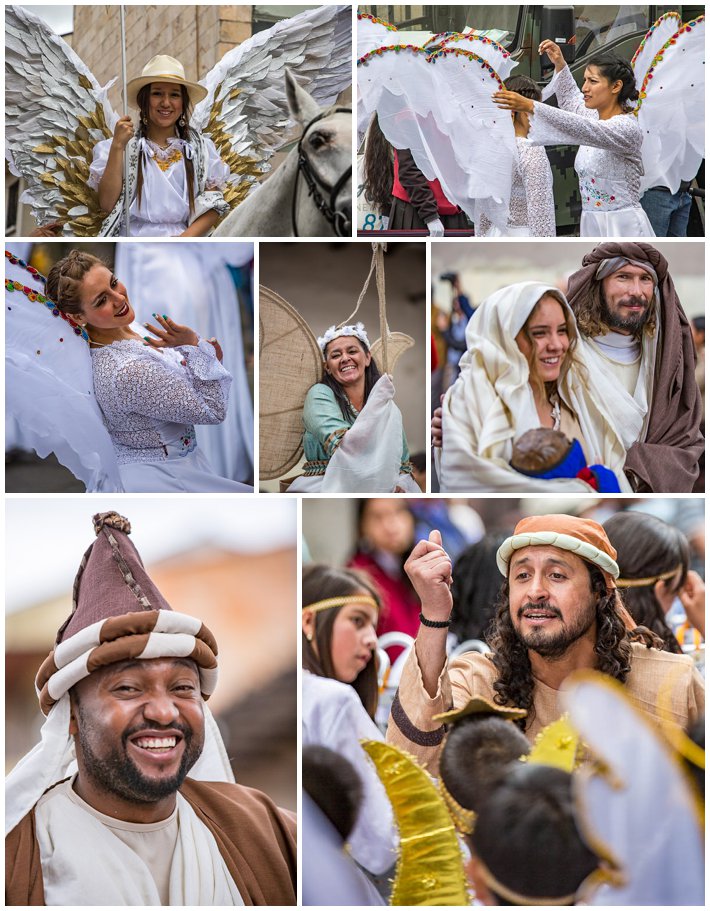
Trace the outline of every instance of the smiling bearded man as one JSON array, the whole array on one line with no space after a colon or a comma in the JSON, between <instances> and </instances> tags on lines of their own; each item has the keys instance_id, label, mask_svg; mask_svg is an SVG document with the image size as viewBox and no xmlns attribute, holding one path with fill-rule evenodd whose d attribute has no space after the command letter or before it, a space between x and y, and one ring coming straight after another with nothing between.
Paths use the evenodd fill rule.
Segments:
<instances>
[{"instance_id":1,"label":"smiling bearded man","mask_svg":"<svg viewBox=\"0 0 710 911\"><path fill-rule=\"evenodd\" d=\"M447 662L446 641L453 602L450 590L451 562L441 545L440 533L433 530L428 541L419 541L404 566L421 601L420 628L404 668L390 714L387 739L415 756L434 775L446 730L434 716L463 706L477 696L504 706L526 709L527 717L520 723L531 742L543 728L559 717L558 693L568 675L578 669L595 669L623 683L632 699L654 718L660 715L659 691L666 688L673 721L683 728L701 716L704 708L704 683L689 656L675 655L649 646L653 636L643 628L637 628L620 600L615 581L619 574L615 551L599 523L564 515L545 515L523 519L497 551L497 566L504 577L496 617L488 637L491 653L466 652Z\"/></svg>"},{"instance_id":2,"label":"smiling bearded man","mask_svg":"<svg viewBox=\"0 0 710 911\"><path fill-rule=\"evenodd\" d=\"M576 318L582 348L605 400L611 405L627 454L624 470L635 492L691 492L704 481L701 468L705 445L701 427L703 412L702 399L695 375L696 354L689 323L675 289L665 256L648 243L611 241L600 244L582 258L582 267L569 277L567 297Z\"/></svg>"},{"instance_id":3,"label":"smiling bearded man","mask_svg":"<svg viewBox=\"0 0 710 911\"><path fill-rule=\"evenodd\" d=\"M47 716L40 744L17 765L6 780L6 903L12 905L295 905L295 822L264 795L236 785L216 723L205 703L217 683L217 643L201 621L173 611L151 580L128 536L131 525L115 512L94 516L97 539L83 557L74 585L72 613L57 634L56 645L38 672L36 684L42 711Z\"/></svg>"}]
</instances>

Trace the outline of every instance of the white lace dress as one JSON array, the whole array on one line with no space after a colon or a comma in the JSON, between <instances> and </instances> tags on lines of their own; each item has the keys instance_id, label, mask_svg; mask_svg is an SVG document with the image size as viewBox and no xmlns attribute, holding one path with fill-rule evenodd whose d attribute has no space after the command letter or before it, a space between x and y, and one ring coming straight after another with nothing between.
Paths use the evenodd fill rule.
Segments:
<instances>
[{"instance_id":1,"label":"white lace dress","mask_svg":"<svg viewBox=\"0 0 710 911\"><path fill-rule=\"evenodd\" d=\"M181 234L190 224L190 215L185 166L185 157L193 157L194 150L191 144L177 137L171 137L165 150L145 137L139 140L143 164L143 183L140 207L135 196L129 208L131 236L175 236ZM207 156L205 179L206 191L222 191L230 174L228 166L222 161L212 140L203 135ZM112 138L99 142L94 148L88 185L96 190L105 171L111 146Z\"/></svg>"},{"instance_id":2,"label":"white lace dress","mask_svg":"<svg viewBox=\"0 0 710 911\"><path fill-rule=\"evenodd\" d=\"M584 98L567 66L555 75L545 93L547 97L556 94L560 109L536 100L528 138L531 143L543 145L576 144L580 147L574 163L578 175L582 202L580 237L640 237L655 236L648 218L640 205L640 181L643 174L641 151L643 137L635 114L621 114L602 121L596 111L585 107Z\"/></svg>"},{"instance_id":3,"label":"white lace dress","mask_svg":"<svg viewBox=\"0 0 710 911\"><path fill-rule=\"evenodd\" d=\"M481 219L477 232L479 236L495 237L500 236L537 236L556 237L556 229L552 171L543 146L531 144L526 137L516 137L518 159L513 175L508 222L505 231L501 231L490 223L485 216Z\"/></svg>"},{"instance_id":4,"label":"white lace dress","mask_svg":"<svg viewBox=\"0 0 710 911\"><path fill-rule=\"evenodd\" d=\"M115 450L122 484L126 492L251 492L252 488L220 477L213 472L207 460L197 447L194 424L217 424L224 420L232 377L220 363L211 344L202 338L196 346L157 350L132 339L119 341L91 351L95 393Z\"/></svg>"}]
</instances>

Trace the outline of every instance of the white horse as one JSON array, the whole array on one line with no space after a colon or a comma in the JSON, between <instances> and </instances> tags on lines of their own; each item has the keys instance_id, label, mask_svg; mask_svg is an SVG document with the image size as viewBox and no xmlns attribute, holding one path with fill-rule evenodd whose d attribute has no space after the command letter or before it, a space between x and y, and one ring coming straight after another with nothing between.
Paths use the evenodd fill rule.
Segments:
<instances>
[{"instance_id":1,"label":"white horse","mask_svg":"<svg viewBox=\"0 0 710 911\"><path fill-rule=\"evenodd\" d=\"M331 107L321 108L286 69L286 93L291 115L303 128L301 139L274 173L229 214L214 232L212 236L243 237L332 236L351 236L352 206L352 115L349 108Z\"/></svg>"}]
</instances>

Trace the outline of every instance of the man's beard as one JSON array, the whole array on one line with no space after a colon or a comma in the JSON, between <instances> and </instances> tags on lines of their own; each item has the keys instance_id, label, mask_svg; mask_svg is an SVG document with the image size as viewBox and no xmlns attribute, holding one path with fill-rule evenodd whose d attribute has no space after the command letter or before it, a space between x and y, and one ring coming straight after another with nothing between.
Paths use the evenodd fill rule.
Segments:
<instances>
[{"instance_id":1,"label":"man's beard","mask_svg":"<svg viewBox=\"0 0 710 911\"><path fill-rule=\"evenodd\" d=\"M562 657L569 648L573 644L585 635L596 621L596 606L593 602L586 611L578 614L571 625L564 624L557 633L550 633L540 628L534 629L524 634L519 626L514 628L518 637L528 650L536 652L541 657L554 660ZM518 610L517 615L518 623L521 623L524 611L535 608L552 612L558 619L562 621L562 616L559 610L546 601L541 603L525 603Z\"/></svg>"},{"instance_id":2,"label":"man's beard","mask_svg":"<svg viewBox=\"0 0 710 911\"><path fill-rule=\"evenodd\" d=\"M143 775L127 753L127 739L142 730L157 730L155 725L144 725L130 728L122 735L120 747L113 747L106 756L100 757L93 751L91 734L94 729L93 721L83 714L80 703L77 707L79 721L78 744L81 749L86 774L105 790L127 801L135 803L154 803L177 792L190 770L201 754L204 742L202 737L195 737L193 730L185 725L174 723L170 725L170 730L178 730L183 736L185 744L179 768L175 774L168 778L154 778Z\"/></svg>"},{"instance_id":3,"label":"man's beard","mask_svg":"<svg viewBox=\"0 0 710 911\"><path fill-rule=\"evenodd\" d=\"M601 298L601 317L604 324L613 330L620 330L639 336L651 316L651 303L641 296L633 295L622 299L619 303L628 306L639 306L645 308L637 314L631 314L624 319L617 313L610 310L602 293Z\"/></svg>"}]
</instances>

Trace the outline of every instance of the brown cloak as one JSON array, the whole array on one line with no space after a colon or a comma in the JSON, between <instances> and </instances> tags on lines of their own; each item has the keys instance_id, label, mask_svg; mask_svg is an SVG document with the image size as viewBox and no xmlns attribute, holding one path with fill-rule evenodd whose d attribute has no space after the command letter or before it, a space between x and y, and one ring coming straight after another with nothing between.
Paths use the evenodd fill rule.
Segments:
<instances>
[{"instance_id":1,"label":"brown cloak","mask_svg":"<svg viewBox=\"0 0 710 911\"><path fill-rule=\"evenodd\" d=\"M279 809L263 793L233 784L196 781L188 778L180 790L200 819L212 832L221 854L246 905L296 905L296 871L295 820L287 813ZM45 905L39 847L35 835L34 811L30 811L6 837L6 905Z\"/></svg>"},{"instance_id":2,"label":"brown cloak","mask_svg":"<svg viewBox=\"0 0 710 911\"><path fill-rule=\"evenodd\" d=\"M704 438L701 430L702 400L695 376L696 355L689 324L675 290L666 260L658 250L649 244L640 242L606 242L599 245L583 257L582 268L570 277L567 296L572 309L576 313L592 282L599 264L602 260L619 256L650 263L658 275L660 298L660 342L657 352L653 393L646 435L629 449L625 466L637 490L643 492L692 492L696 483L703 484L700 469L704 448Z\"/></svg>"}]
</instances>

